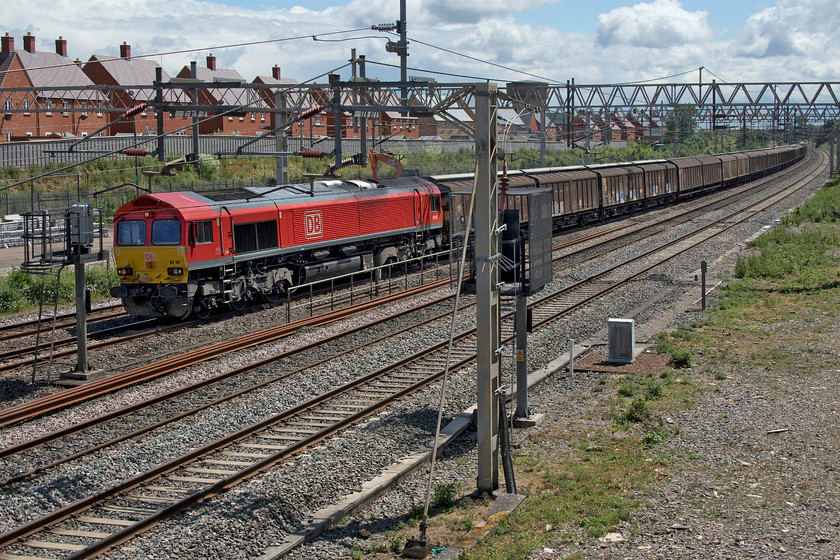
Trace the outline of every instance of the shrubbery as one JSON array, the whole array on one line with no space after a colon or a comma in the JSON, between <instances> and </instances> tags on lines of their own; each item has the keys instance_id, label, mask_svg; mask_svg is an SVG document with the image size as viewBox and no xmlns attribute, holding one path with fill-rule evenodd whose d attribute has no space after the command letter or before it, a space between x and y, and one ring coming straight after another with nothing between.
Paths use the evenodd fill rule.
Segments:
<instances>
[{"instance_id":1,"label":"shrubbery","mask_svg":"<svg viewBox=\"0 0 840 560\"><path fill-rule=\"evenodd\" d=\"M75 302L75 279L73 269L63 269L59 282L55 276L44 276L27 274L18 269L14 269L7 275L0 277L0 313L7 314L37 307L41 298L43 281L44 307L49 308L53 305L57 291L60 305ZM85 285L91 292L91 297L109 297L109 288L118 284L118 279L114 268L108 269L103 266L86 266L85 271Z\"/></svg>"}]
</instances>

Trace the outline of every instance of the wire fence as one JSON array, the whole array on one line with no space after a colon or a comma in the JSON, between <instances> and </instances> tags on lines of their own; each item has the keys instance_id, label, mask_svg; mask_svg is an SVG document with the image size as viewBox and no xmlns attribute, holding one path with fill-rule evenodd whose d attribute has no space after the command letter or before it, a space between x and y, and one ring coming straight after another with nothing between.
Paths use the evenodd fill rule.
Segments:
<instances>
[{"instance_id":1,"label":"wire fence","mask_svg":"<svg viewBox=\"0 0 840 560\"><path fill-rule=\"evenodd\" d=\"M66 140L0 143L0 168L15 166L23 168L56 164L80 163L102 153L118 152L143 141L143 137L113 137L91 138L84 145L84 152L68 150L75 140ZM0 214L6 222L16 220L15 216L29 211L62 210L77 202L88 203L101 210L105 216L111 216L116 208L141 194L137 187L125 186L99 195L81 189L51 192L9 193L0 191ZM462 150L474 151L474 142L467 140L394 139L374 145L373 141L368 140L367 149L396 153L454 153ZM264 179L227 179L223 180L152 184L152 192L200 191L247 187L268 186ZM236 151L239 146L253 138L237 136L213 136L199 136L199 153L213 154ZM307 138L289 138L289 151L293 152L314 147L328 154L335 150L334 138L311 139ZM169 157L193 153L193 138L185 136L165 137L165 152ZM274 152L275 139L266 137L247 147L248 152ZM342 139L342 154L360 153L362 147L360 139ZM540 149L539 141L515 141L506 143L507 150ZM546 148L553 150L563 149L565 144L551 141ZM150 150L156 148L156 139L148 139L143 147ZM126 155L116 153L108 156L109 159L130 159Z\"/></svg>"},{"instance_id":2,"label":"wire fence","mask_svg":"<svg viewBox=\"0 0 840 560\"><path fill-rule=\"evenodd\" d=\"M70 151L71 146L79 139L43 140L20 142L0 142L0 168L15 166L23 168L55 164L82 163L98 155L114 152L107 159L129 159L133 157L119 153L130 147L143 148L151 152L157 149L156 137L136 136L90 137L82 144ZM394 152L399 149L405 153L423 153L431 148L445 152L456 152L463 149L474 150L474 140L441 140L392 138L383 142L368 139L366 148ZM246 142L253 141L254 137L236 136L203 135L198 137L198 153L216 154L234 151ZM192 136L175 135L164 137L164 152L166 156L179 156L194 153ZM335 148L334 138L307 138L293 137L288 139L289 151L314 148L331 153ZM248 152L272 153L276 150L274 137L264 137L247 147ZM357 138L344 138L341 142L342 152L346 154L361 152L361 140ZM508 143L514 151L523 148L539 149L539 140L519 140ZM564 149L565 142L546 142L550 150ZM627 143L612 142L615 147Z\"/></svg>"}]
</instances>

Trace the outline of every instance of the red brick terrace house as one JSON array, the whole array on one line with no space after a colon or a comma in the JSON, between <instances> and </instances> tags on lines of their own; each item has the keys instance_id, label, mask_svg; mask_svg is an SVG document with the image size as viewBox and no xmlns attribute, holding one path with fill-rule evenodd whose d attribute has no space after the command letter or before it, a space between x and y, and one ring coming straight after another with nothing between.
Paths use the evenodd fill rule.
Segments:
<instances>
[{"instance_id":1,"label":"red brick terrace house","mask_svg":"<svg viewBox=\"0 0 840 560\"><path fill-rule=\"evenodd\" d=\"M0 120L0 141L12 141L63 137L84 136L98 129L108 121L105 114L96 110L105 100L104 96L95 89L84 91L65 91L66 86L93 86L94 84L80 68L81 63L70 59L67 55L67 41L60 37L55 42L55 52L40 52L35 50L35 36L28 33L23 39L24 49L16 51L13 38L7 33L0 38L3 47L0 53L0 88L44 88L55 87L57 90L9 92L1 99L3 116ZM33 112L14 113L5 111L32 108ZM73 112L66 109L89 109L90 111ZM43 113L34 109L47 109Z\"/></svg>"},{"instance_id":2,"label":"red brick terrace house","mask_svg":"<svg viewBox=\"0 0 840 560\"><path fill-rule=\"evenodd\" d=\"M133 89L127 86L147 85L151 86L156 78L156 69L160 66L152 60L131 58L131 46L124 42L120 47L120 56L93 55L83 67L83 72L97 85L126 86L126 89L112 90L107 92L113 106L130 108L142 103L153 104L156 93L151 88ZM163 131L157 131L156 114L150 106L146 111L139 113L135 117L121 121L109 128L107 134L112 135L137 133L138 135L149 134L166 133L191 124L191 118L174 113L164 115ZM177 95L170 90L164 89L164 103L173 104L178 101ZM109 113L110 121L116 121L123 113ZM166 72L162 70L162 81L166 82L171 79Z\"/></svg>"},{"instance_id":3,"label":"red brick terrace house","mask_svg":"<svg viewBox=\"0 0 840 560\"><path fill-rule=\"evenodd\" d=\"M260 122L259 116L265 106L264 102L260 101L252 88L208 88L197 91L197 104L205 105L244 106L242 111L220 115L212 112L200 117L202 122L199 127L200 134L225 134L253 136L265 131L260 128L266 124ZM195 78L203 82L236 83L247 83L244 79L236 70L228 69L217 69L216 64L216 58L211 54L206 57L207 67L197 67ZM177 75L177 79L192 79L190 66L184 66Z\"/></svg>"},{"instance_id":4,"label":"red brick terrace house","mask_svg":"<svg viewBox=\"0 0 840 560\"><path fill-rule=\"evenodd\" d=\"M276 106L274 96L284 86L290 86L297 85L297 81L293 79L281 77L281 68L276 65L272 69L272 76L257 76L252 83L268 86L256 89L256 93L264 102L266 107L272 108ZM258 114L258 120L261 127L268 127L273 128L275 125L276 113L266 113L261 110ZM297 136L300 131L300 123L294 123L288 133L289 136Z\"/></svg>"},{"instance_id":5,"label":"red brick terrace house","mask_svg":"<svg viewBox=\"0 0 840 560\"><path fill-rule=\"evenodd\" d=\"M403 116L398 112L383 111L378 113L372 112L367 114L367 134L369 138L378 139L391 136L397 139L401 137L410 138L420 138L420 129L417 116ZM301 123L305 130L303 136L309 136L309 129L312 128L312 136L334 136L335 122L334 112L326 108L322 112L311 119L311 124ZM357 113L355 123L351 112L342 112L340 125L342 138L361 138L361 129L359 122L362 116ZM333 93L328 83L322 87L312 88L312 105L321 104L327 107L332 101ZM375 103L374 99L353 99L350 93L345 91L342 95L342 105L354 105ZM399 100L395 95L384 101L380 99L378 103L384 103L394 106L399 105Z\"/></svg>"}]
</instances>

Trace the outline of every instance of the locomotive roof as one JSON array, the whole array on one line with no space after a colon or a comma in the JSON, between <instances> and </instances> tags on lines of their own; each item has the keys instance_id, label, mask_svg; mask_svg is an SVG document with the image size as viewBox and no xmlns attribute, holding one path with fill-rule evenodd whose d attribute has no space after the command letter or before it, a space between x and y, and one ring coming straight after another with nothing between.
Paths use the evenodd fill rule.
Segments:
<instances>
[{"instance_id":1,"label":"locomotive roof","mask_svg":"<svg viewBox=\"0 0 840 560\"><path fill-rule=\"evenodd\" d=\"M410 192L417 189L426 190L431 186L429 182L417 177L406 177L398 179L388 179L378 182L355 180L321 180L310 183L284 185L269 187L246 187L210 191L167 193L154 193L146 194L128 203L126 210L121 209L117 212L169 207L190 215L192 210L200 212L209 207L215 208L228 207L229 209L258 208L271 204L282 206L299 203L330 201L400 192Z\"/></svg>"}]
</instances>

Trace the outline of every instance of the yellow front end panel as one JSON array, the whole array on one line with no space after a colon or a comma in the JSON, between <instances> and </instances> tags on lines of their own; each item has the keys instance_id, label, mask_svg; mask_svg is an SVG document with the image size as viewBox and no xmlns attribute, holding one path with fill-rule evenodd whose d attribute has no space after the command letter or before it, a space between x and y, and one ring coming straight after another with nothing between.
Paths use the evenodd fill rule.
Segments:
<instances>
[{"instance_id":1,"label":"yellow front end panel","mask_svg":"<svg viewBox=\"0 0 840 560\"><path fill-rule=\"evenodd\" d=\"M130 274L119 275L120 284L178 284L187 282L188 266L184 246L175 246L171 247L114 247L113 252L117 269L130 269ZM176 271L170 269L181 269Z\"/></svg>"}]
</instances>

